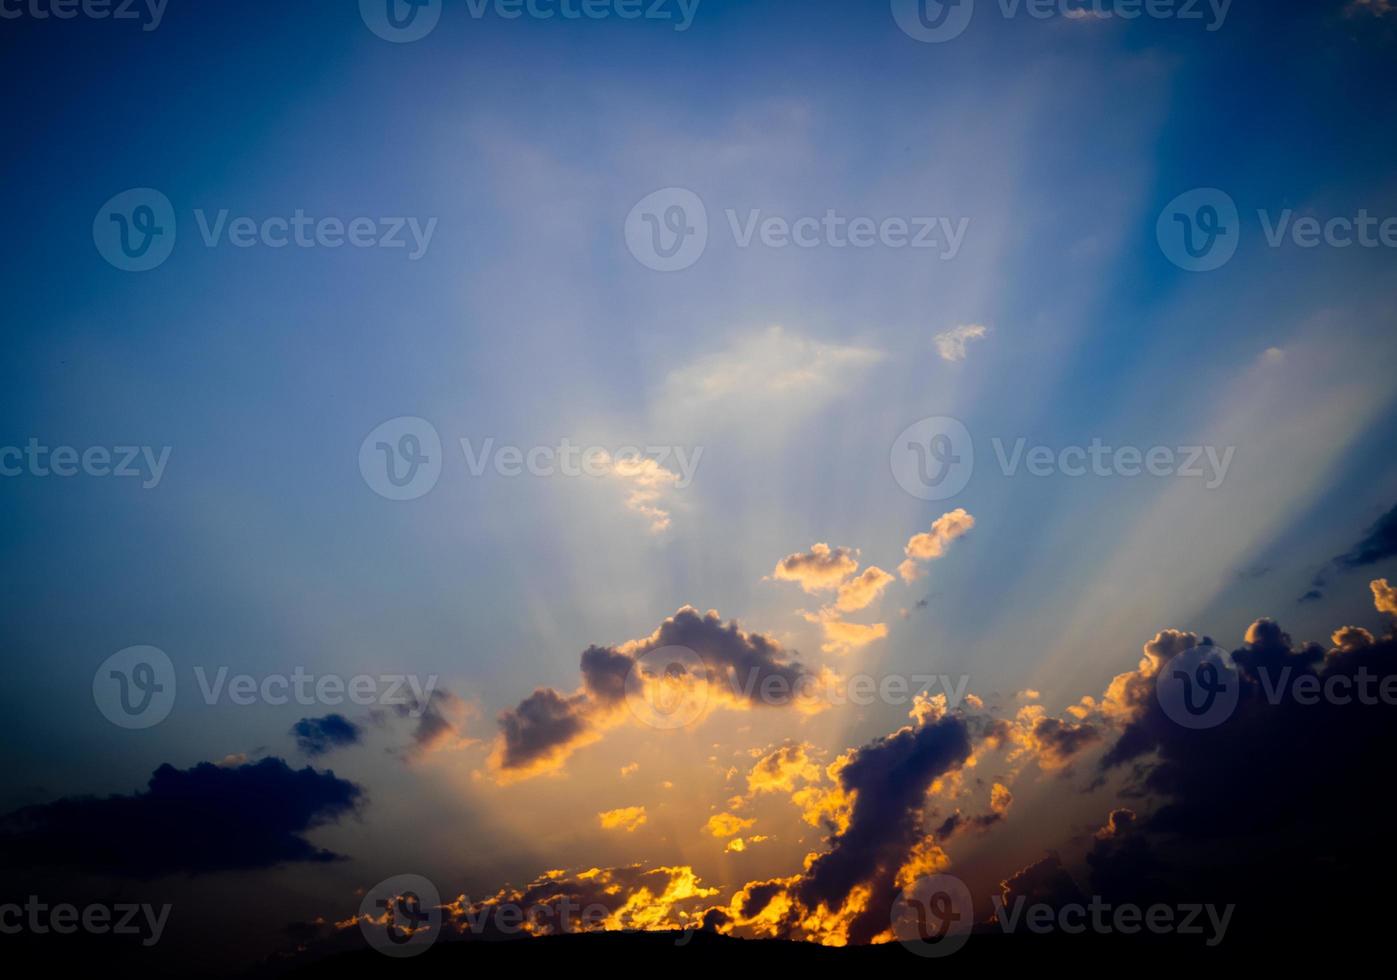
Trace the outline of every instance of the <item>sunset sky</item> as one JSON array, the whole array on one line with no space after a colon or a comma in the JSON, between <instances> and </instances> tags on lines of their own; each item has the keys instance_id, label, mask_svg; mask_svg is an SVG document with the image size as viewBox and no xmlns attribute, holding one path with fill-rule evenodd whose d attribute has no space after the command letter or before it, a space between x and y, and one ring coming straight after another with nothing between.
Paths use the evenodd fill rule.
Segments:
<instances>
[{"instance_id":1,"label":"sunset sky","mask_svg":"<svg viewBox=\"0 0 1397 980\"><path fill-rule=\"evenodd\" d=\"M1120 807L1144 821L1186 780L1148 785L1127 733L1149 730L1141 694L1164 658L1207 637L1246 674L1271 651L1390 650L1397 562L1395 248L1267 243L1268 222L1397 215L1397 114L1392 97L1397 11L1387 0L1233 1L1222 23L1092 16L1008 17L984 0L963 35L941 44L909 37L885 3L699 1L691 20L505 18L448 0L431 34L403 44L377 37L352 3L172 3L156 28L93 18L0 21L5 88L6 342L0 373L0 447L170 447L158 480L37 474L27 463L0 479L3 779L0 817L0 863L31 891L173 903L167 946L205 966L336 944L334 923L353 923L363 890L397 874L423 875L461 909L552 879L621 896L609 927L688 927L716 908L723 931L836 943L890 939L865 908L889 882L948 868L982 898L1052 851L1076 874ZM715 676L802 678L823 703L764 705L716 683L692 722L667 729L635 716L624 678L650 648L689 647ZM206 245L200 225L225 209L234 217L411 218L431 238L402 248ZM199 685L225 675L435 678L431 699L415 707L208 701ZM830 213L964 230L955 249L740 243L753 212L790 221ZM168 718L147 728L118 728L94 703L94 675L116 652L143 644L169 656L178 690ZM179 229L169 259L145 273L117 269L94 244L94 215L130 187L168 197ZM1040 475L999 462L1019 443L1047 447L1203 448L1202 475ZM691 191L706 209L707 247L687 268L659 272L627 247L637 203L668 187ZM1181 269L1156 231L1173 200L1212 187L1236 203L1237 254L1212 272ZM958 419L973 442L974 471L955 495L921 500L896 478L900 439L919 419ZM360 468L381 425L407 416L439 435L436 484L413 500L388 500ZM165 774L228 796L227 825L162 838L141 815ZM595 476L472 473L486 440L493 449L574 446L606 450ZM897 696L824 704L854 678L922 678ZM946 703L916 697L931 674L967 684ZM745 904L752 883L774 883L778 905Z\"/></svg>"}]
</instances>

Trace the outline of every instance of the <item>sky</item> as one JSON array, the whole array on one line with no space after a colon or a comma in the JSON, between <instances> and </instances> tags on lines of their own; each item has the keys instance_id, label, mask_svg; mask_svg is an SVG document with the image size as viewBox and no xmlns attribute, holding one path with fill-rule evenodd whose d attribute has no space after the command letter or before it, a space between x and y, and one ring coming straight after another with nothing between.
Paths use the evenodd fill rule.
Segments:
<instances>
[{"instance_id":1,"label":"sky","mask_svg":"<svg viewBox=\"0 0 1397 980\"><path fill-rule=\"evenodd\" d=\"M1200 18L1118 16L1111 4L1053 6L1051 17L983 0L956 37L922 40L907 3L669 1L640 18L609 2L580 17L436 0L410 40L371 2L131 5L132 17L48 17L45 2L5 2L3 23L6 327L0 386L2 811L0 857L32 890L172 903L165 954L209 966L331 945L376 882L415 873L467 907L541 880L614 881L635 902L613 925L691 926L834 943L888 939L865 912L905 867L952 871L982 897L1048 852L1080 853L1126 801L1137 820L1188 780L1131 786L1125 733L1154 730L1154 752L1179 764L1132 686L1156 676L1172 629L1228 651L1343 649L1333 632L1359 626L1377 650L1396 610L1375 583L1395 574L1394 274L1397 120L1390 94L1397 12L1387 0L1199 5ZM695 651L710 683L696 718L669 728L630 711L665 682L637 670L652 650ZM174 691L160 721L124 728L111 682L144 655ZM265 680L375 677L374 703L267 703ZM945 704L905 695L826 703L853 678L926 678L966 680ZM764 704L725 683L735 676L808 679L819 704ZM892 799L877 753L906 751L929 767L911 800ZM740 914L744 887L775 880L800 921ZM133 842L125 856L49 848L64 828ZM202 787L239 802L218 818L181 809ZM839 863L869 868L865 895L833 885ZM142 806L171 817L172 840L149 833ZM1190 253L1212 214L1223 223L1201 259ZM1258 662L1232 653L1246 699ZM988 818L973 832L945 828L952 814ZM1105 470L1070 474L1096 444ZM65 477L54 446L85 460ZM954 466L949 485L918 464ZM1161 474L1138 471L1159 446Z\"/></svg>"}]
</instances>

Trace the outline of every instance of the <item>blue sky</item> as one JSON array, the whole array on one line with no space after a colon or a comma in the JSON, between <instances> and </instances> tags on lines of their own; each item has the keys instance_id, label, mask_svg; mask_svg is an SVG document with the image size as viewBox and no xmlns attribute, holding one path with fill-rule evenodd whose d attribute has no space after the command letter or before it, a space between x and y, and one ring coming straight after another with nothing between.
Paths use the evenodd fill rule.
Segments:
<instances>
[{"instance_id":1,"label":"blue sky","mask_svg":"<svg viewBox=\"0 0 1397 980\"><path fill-rule=\"evenodd\" d=\"M159 765L289 752L298 709L199 704L187 677L197 664L243 672L434 673L467 706L460 751L409 770L379 746L335 759L335 770L400 803L324 832L328 847L433 863L481 889L608 847L580 831L515 836L500 814L578 792L600 809L610 795L596 777L495 787L486 772L495 716L541 685L572 689L582 649L646 636L685 603L712 610L841 669L966 671L981 694L1036 687L1054 712L1134 665L1141 643L1171 625L1235 644L1257 616L1276 616L1295 636L1322 640L1339 624L1377 625L1364 573L1333 574L1323 600L1296 604L1320 566L1355 543L1395 502L1392 249L1268 247L1257 214L1396 216L1391 18L1318 2L1282 19L1274 5L1235 0L1221 29L1160 20L1004 19L984 0L965 35L941 45L909 39L882 4L701 2L688 31L657 22L475 19L452 1L425 39L391 45L367 30L351 3L172 5L156 31L109 21L5 22L8 139L1 155L9 230L0 445L171 446L162 482L23 476L1 480L6 683L2 689L9 808L66 794L130 792ZM915 584L897 581L859 621L887 623L888 637L846 655L821 653L814 598L769 577L777 560L825 541L892 571L909 537L955 506L973 513L977 526ZM663 494L670 526L654 534L619 481L469 474L458 439L504 444L703 447L693 484ZM994 468L991 438L1048 445L1235 446L1235 461L1219 489L1176 478L1007 477ZM920 249L738 248L727 212L967 219L964 246L948 261ZM204 247L194 211L235 215L410 216L436 224L428 249ZM92 706L91 674L108 655L134 643L161 647L180 671L181 699L166 723L138 733L114 730ZM904 493L889 473L889 451L902 428L927 416L955 416L975 434L976 475L954 500L927 502ZM430 420L445 443L442 477L426 497L393 503L367 488L355 462L366 434L398 415ZM1169 200L1199 186L1225 190L1242 214L1238 254L1215 272L1183 272L1158 247L1155 221ZM170 259L144 274L115 269L93 248L92 218L115 193L154 187L172 202L179 230ZM710 243L697 263L673 274L647 269L626 249L626 214L649 192L687 188L706 206ZM831 752L889 730L906 709L872 708L810 723ZM403 830L429 817L497 823L457 846L445 829L405 843ZM959 361L938 356L936 336L970 323L988 328ZM748 735L705 729L727 752L791 736L783 721ZM789 862L785 851L762 869L709 862L703 877L729 886ZM625 754L608 739L590 752L612 771ZM327 872L337 887L372 875L358 867Z\"/></svg>"}]
</instances>

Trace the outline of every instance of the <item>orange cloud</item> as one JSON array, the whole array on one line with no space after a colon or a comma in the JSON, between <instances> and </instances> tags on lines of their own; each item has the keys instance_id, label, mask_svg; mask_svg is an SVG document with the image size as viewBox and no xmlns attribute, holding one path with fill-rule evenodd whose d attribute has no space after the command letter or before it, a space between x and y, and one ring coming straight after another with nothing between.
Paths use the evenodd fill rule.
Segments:
<instances>
[{"instance_id":1,"label":"orange cloud","mask_svg":"<svg viewBox=\"0 0 1397 980\"><path fill-rule=\"evenodd\" d=\"M646 823L648 818L644 806L628 806L598 813L601 828L606 829L618 829L630 833Z\"/></svg>"},{"instance_id":2,"label":"orange cloud","mask_svg":"<svg viewBox=\"0 0 1397 980\"><path fill-rule=\"evenodd\" d=\"M933 522L929 531L913 535L905 547L906 559L899 565L898 570L904 581L911 582L921 577L923 571L920 564L942 557L950 542L968 533L975 525L975 519L962 507L944 514Z\"/></svg>"}]
</instances>

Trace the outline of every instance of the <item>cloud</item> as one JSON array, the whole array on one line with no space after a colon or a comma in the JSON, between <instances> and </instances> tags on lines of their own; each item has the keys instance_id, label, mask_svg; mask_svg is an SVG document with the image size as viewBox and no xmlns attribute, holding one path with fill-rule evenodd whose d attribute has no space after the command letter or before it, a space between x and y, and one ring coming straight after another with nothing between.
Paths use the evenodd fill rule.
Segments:
<instances>
[{"instance_id":1,"label":"cloud","mask_svg":"<svg viewBox=\"0 0 1397 980\"><path fill-rule=\"evenodd\" d=\"M959 325L948 331L935 335L935 343L938 354L944 361L955 362L963 361L966 356L968 342L984 338L988 331L984 325L973 324L969 325Z\"/></svg>"},{"instance_id":2,"label":"cloud","mask_svg":"<svg viewBox=\"0 0 1397 980\"><path fill-rule=\"evenodd\" d=\"M627 493L625 504L627 509L649 521L649 532L658 534L668 529L671 523L671 513L666 502L667 495L681 482L681 476L650 457L641 456L612 458L608 456L606 460L607 472L625 486Z\"/></svg>"},{"instance_id":3,"label":"cloud","mask_svg":"<svg viewBox=\"0 0 1397 980\"><path fill-rule=\"evenodd\" d=\"M886 623L862 624L848 622L841 619L832 607L825 607L817 613L805 613L804 618L809 622L820 625L824 636L824 641L821 648L823 652L844 655L888 636Z\"/></svg>"},{"instance_id":4,"label":"cloud","mask_svg":"<svg viewBox=\"0 0 1397 980\"><path fill-rule=\"evenodd\" d=\"M1385 577L1371 581L1370 586L1373 596L1376 609L1380 612L1390 615L1397 616L1397 589L1390 585Z\"/></svg>"},{"instance_id":5,"label":"cloud","mask_svg":"<svg viewBox=\"0 0 1397 980\"><path fill-rule=\"evenodd\" d=\"M462 895L445 907L445 923L462 934L517 934L520 930L531 935L557 934L561 932L678 929L687 927L694 904L718 893L716 888L706 887L688 865L650 868L634 865L614 868L593 868L578 872L550 871L520 889L507 888L480 902L471 902ZM521 924L515 916L520 909L527 911Z\"/></svg>"},{"instance_id":6,"label":"cloud","mask_svg":"<svg viewBox=\"0 0 1397 980\"><path fill-rule=\"evenodd\" d=\"M99 874L148 879L169 874L264 868L291 862L327 862L341 856L313 845L302 836L309 830L333 822L356 809L363 795L359 785L310 767L294 770L279 758L264 758L258 762L232 767L205 762L183 771L166 764L155 771L144 792L103 797L69 797L15 811L0 819L0 867L68 867Z\"/></svg>"},{"instance_id":7,"label":"cloud","mask_svg":"<svg viewBox=\"0 0 1397 980\"><path fill-rule=\"evenodd\" d=\"M669 410L687 419L724 419L750 428L753 418L764 421L787 420L808 413L843 393L866 369L884 357L879 350L813 341L776 325L738 338L726 350L699 358L693 363L669 374L661 397Z\"/></svg>"},{"instance_id":8,"label":"cloud","mask_svg":"<svg viewBox=\"0 0 1397 980\"><path fill-rule=\"evenodd\" d=\"M425 703L413 698L409 703L395 706L396 713L401 717L417 719L410 736L410 744L398 753L407 761L417 761L437 751L456 749L474 742L462 734L462 727L470 712L465 702L447 689L438 687L427 696Z\"/></svg>"},{"instance_id":9,"label":"cloud","mask_svg":"<svg viewBox=\"0 0 1397 980\"><path fill-rule=\"evenodd\" d=\"M362 728L337 713L333 713L320 718L303 718L292 726L291 732L300 751L307 756L312 757L323 755L336 748L357 744L361 741Z\"/></svg>"},{"instance_id":10,"label":"cloud","mask_svg":"<svg viewBox=\"0 0 1397 980\"><path fill-rule=\"evenodd\" d=\"M818 680L773 639L761 633L742 630L734 620L725 624L714 609L702 614L687 605L665 620L648 636L614 646L590 646L580 657L581 687L571 695L541 687L514 708L500 713L498 738L489 764L502 782L557 770L575 750L600 738L606 730L634 718L626 703L628 676L638 688L637 697L658 701L655 685L670 683L698 684L704 713L721 707L742 709L759 706L805 706L798 698ZM653 677L638 665L649 653L676 646L693 652L701 677Z\"/></svg>"},{"instance_id":11,"label":"cloud","mask_svg":"<svg viewBox=\"0 0 1397 980\"><path fill-rule=\"evenodd\" d=\"M842 612L852 612L864 609L879 597L887 585L894 581L894 576L875 566L869 566L859 575L839 587L835 608Z\"/></svg>"},{"instance_id":12,"label":"cloud","mask_svg":"<svg viewBox=\"0 0 1397 980\"><path fill-rule=\"evenodd\" d=\"M847 821L831 836L829 850L809 858L804 874L746 884L726 907L711 908L706 920L721 932L742 928L760 935L810 939L828 944L866 943L888 928L888 911L897 892L900 871L911 862L920 869L944 866L944 854L926 841L921 830L927 792L938 778L964 764L971 753L971 735L965 720L948 715L930 724L905 728L852 751L833 766L843 798L851 801Z\"/></svg>"},{"instance_id":13,"label":"cloud","mask_svg":"<svg viewBox=\"0 0 1397 980\"><path fill-rule=\"evenodd\" d=\"M1363 537L1346 552L1331 559L1314 576L1311 589L1301 596L1298 602L1303 603L1323 598L1330 570L1347 571L1362 568L1397 556L1397 504L1391 509L1369 528Z\"/></svg>"},{"instance_id":14,"label":"cloud","mask_svg":"<svg viewBox=\"0 0 1397 980\"><path fill-rule=\"evenodd\" d=\"M831 548L827 543L815 543L808 552L790 554L778 562L773 572L775 580L796 582L805 592L813 594L834 589L857 571L859 564L856 551L843 547Z\"/></svg>"},{"instance_id":15,"label":"cloud","mask_svg":"<svg viewBox=\"0 0 1397 980\"><path fill-rule=\"evenodd\" d=\"M929 531L916 534L909 539L905 548L906 559L899 566L898 570L904 581L912 582L924 574L920 564L942 557L950 542L968 533L975 525L975 519L962 507L944 514L933 522Z\"/></svg>"},{"instance_id":16,"label":"cloud","mask_svg":"<svg viewBox=\"0 0 1397 980\"><path fill-rule=\"evenodd\" d=\"M723 812L712 815L705 824L704 829L710 835L717 838L731 837L753 826L757 821L753 818L743 818L730 813Z\"/></svg>"},{"instance_id":17,"label":"cloud","mask_svg":"<svg viewBox=\"0 0 1397 980\"><path fill-rule=\"evenodd\" d=\"M624 807L598 813L600 824L603 829L618 829L630 833L646 823L648 818L644 805Z\"/></svg>"}]
</instances>

